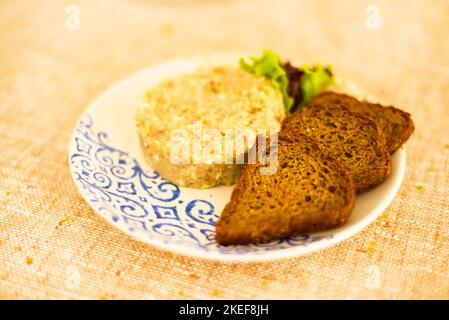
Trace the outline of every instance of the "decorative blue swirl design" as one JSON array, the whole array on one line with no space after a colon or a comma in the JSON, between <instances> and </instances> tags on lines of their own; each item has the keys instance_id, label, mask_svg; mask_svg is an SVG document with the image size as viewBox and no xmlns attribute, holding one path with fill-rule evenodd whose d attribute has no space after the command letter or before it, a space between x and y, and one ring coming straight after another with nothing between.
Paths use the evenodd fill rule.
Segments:
<instances>
[{"instance_id":1,"label":"decorative blue swirl design","mask_svg":"<svg viewBox=\"0 0 449 320\"><path fill-rule=\"evenodd\" d=\"M214 207L211 203L205 200L191 200L187 205L185 210L187 215L195 221L213 226L215 226L215 222L219 217L215 212Z\"/></svg>"},{"instance_id":2,"label":"decorative blue swirl design","mask_svg":"<svg viewBox=\"0 0 449 320\"><path fill-rule=\"evenodd\" d=\"M215 241L215 223L219 217L214 205L213 199L193 199L182 194L182 189L171 182L164 179L155 171L145 172L138 162L127 153L111 146L108 142L108 135L104 132L95 133L93 129L93 121L90 116L86 116L78 123L72 143L70 158L72 172L78 186L83 195L92 207L110 221L118 225L127 232L142 236L155 242L159 243L193 247L205 251L213 251L223 254L239 255L261 253L268 251L285 249L298 246L306 246L311 243L332 238L332 235L320 236L305 235L272 242L271 243L245 246L220 246Z\"/></svg>"}]
</instances>

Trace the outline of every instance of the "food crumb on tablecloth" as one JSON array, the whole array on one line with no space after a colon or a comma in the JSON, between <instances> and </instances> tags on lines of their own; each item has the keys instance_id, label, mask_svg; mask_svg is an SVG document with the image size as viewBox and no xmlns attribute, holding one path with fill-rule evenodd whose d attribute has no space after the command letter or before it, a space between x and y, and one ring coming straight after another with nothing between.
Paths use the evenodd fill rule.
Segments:
<instances>
[{"instance_id":1,"label":"food crumb on tablecloth","mask_svg":"<svg viewBox=\"0 0 449 320\"><path fill-rule=\"evenodd\" d=\"M434 238L435 241L438 241L440 237L440 235L438 231L436 231L433 238Z\"/></svg>"},{"instance_id":2,"label":"food crumb on tablecloth","mask_svg":"<svg viewBox=\"0 0 449 320\"><path fill-rule=\"evenodd\" d=\"M376 248L376 242L374 241L369 241L368 246L368 248L366 250L371 253L375 253L375 252L379 253L383 253L382 251Z\"/></svg>"},{"instance_id":3,"label":"food crumb on tablecloth","mask_svg":"<svg viewBox=\"0 0 449 320\"><path fill-rule=\"evenodd\" d=\"M220 295L220 291L218 290L213 290L212 295L212 296L217 297Z\"/></svg>"},{"instance_id":4,"label":"food crumb on tablecloth","mask_svg":"<svg viewBox=\"0 0 449 320\"><path fill-rule=\"evenodd\" d=\"M33 263L33 258L32 258L28 256L26 258L26 264L29 265Z\"/></svg>"},{"instance_id":5,"label":"food crumb on tablecloth","mask_svg":"<svg viewBox=\"0 0 449 320\"><path fill-rule=\"evenodd\" d=\"M66 215L65 217L64 215L64 218L58 222L58 226L62 226L65 223L71 221L72 217L70 215Z\"/></svg>"},{"instance_id":6,"label":"food crumb on tablecloth","mask_svg":"<svg viewBox=\"0 0 449 320\"><path fill-rule=\"evenodd\" d=\"M189 278L197 280L197 279L201 279L199 278L201 277L196 274L192 274L194 273L190 274L189 273Z\"/></svg>"}]
</instances>

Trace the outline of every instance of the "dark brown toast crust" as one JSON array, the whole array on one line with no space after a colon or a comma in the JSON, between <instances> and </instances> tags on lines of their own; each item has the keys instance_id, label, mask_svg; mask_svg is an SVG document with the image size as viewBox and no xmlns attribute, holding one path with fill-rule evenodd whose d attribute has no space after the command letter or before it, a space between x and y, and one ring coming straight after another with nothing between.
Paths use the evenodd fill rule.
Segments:
<instances>
[{"instance_id":1,"label":"dark brown toast crust","mask_svg":"<svg viewBox=\"0 0 449 320\"><path fill-rule=\"evenodd\" d=\"M351 174L358 192L374 186L384 181L391 171L391 157L385 144L385 140L381 130L374 121L358 113L352 112L340 105L322 104L310 104L286 118L282 124L282 131L289 130L296 130L307 135L316 141L318 145Z\"/></svg>"},{"instance_id":2,"label":"dark brown toast crust","mask_svg":"<svg viewBox=\"0 0 449 320\"><path fill-rule=\"evenodd\" d=\"M261 175L259 169L264 166L260 164L245 164L240 177L235 186L230 200L224 209L216 226L216 241L223 245L262 243L310 232L333 228L345 223L352 212L355 201L355 191L351 176L334 160L324 153L312 139L300 133L292 131L279 134L278 150L278 169L273 175Z\"/></svg>"},{"instance_id":3,"label":"dark brown toast crust","mask_svg":"<svg viewBox=\"0 0 449 320\"><path fill-rule=\"evenodd\" d=\"M314 98L311 103L314 104L339 104L344 106L351 111L361 113L376 122L383 132L390 154L392 154L405 143L414 131L414 125L412 120L410 114L403 111L392 106L383 106L379 104L372 103L365 101L360 101L348 95L332 92L325 92Z\"/></svg>"}]
</instances>

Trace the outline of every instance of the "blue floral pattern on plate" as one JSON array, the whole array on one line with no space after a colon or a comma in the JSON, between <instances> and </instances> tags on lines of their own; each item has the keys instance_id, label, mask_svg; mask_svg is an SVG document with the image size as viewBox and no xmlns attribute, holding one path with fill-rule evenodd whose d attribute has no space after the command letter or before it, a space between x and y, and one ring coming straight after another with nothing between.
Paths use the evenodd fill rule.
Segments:
<instances>
[{"instance_id":1,"label":"blue floral pattern on plate","mask_svg":"<svg viewBox=\"0 0 449 320\"><path fill-rule=\"evenodd\" d=\"M223 255L245 255L260 254L267 251L282 250L299 246L303 247L321 241L333 238L330 233L323 236L313 235L302 235L265 244L242 246L220 246L214 241L215 231L215 225L220 213L216 212L213 200L190 198L183 195L182 189L175 184L162 178L157 172L144 170L137 160L129 154L110 145L107 132L95 132L94 127L94 120L87 114L79 123L75 131L69 156L73 177L82 195L93 208L110 222L116 225L125 232L132 234L145 241L166 249L176 247L178 252L192 253L192 249L201 251L203 255L208 252Z\"/></svg>"}]
</instances>

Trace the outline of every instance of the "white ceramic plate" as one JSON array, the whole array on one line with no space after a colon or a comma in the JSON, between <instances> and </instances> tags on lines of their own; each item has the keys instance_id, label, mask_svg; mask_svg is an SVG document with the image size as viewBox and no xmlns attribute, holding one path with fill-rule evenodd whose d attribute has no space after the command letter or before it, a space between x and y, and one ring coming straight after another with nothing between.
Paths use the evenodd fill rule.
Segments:
<instances>
[{"instance_id":1,"label":"white ceramic plate","mask_svg":"<svg viewBox=\"0 0 449 320\"><path fill-rule=\"evenodd\" d=\"M300 255L331 246L351 236L361 230L378 217L393 199L398 190L404 175L406 164L406 154L403 148L397 151L393 157L393 168L391 176L379 186L357 197L355 209L346 224L336 229L294 237L266 244L243 246L220 246L214 241L215 223L231 194L232 187L220 187L209 189L196 189L179 187L161 177L144 162L134 121L136 107L140 102L146 89L158 83L163 79L194 70L197 66L216 64L220 61L235 62L235 57L215 57L207 59L196 59L174 60L148 69L138 73L110 88L88 107L75 128L69 147L69 160L72 177L81 194L93 209L113 225L130 235L136 238L159 248L197 257L227 261L263 261Z\"/></svg>"}]
</instances>

